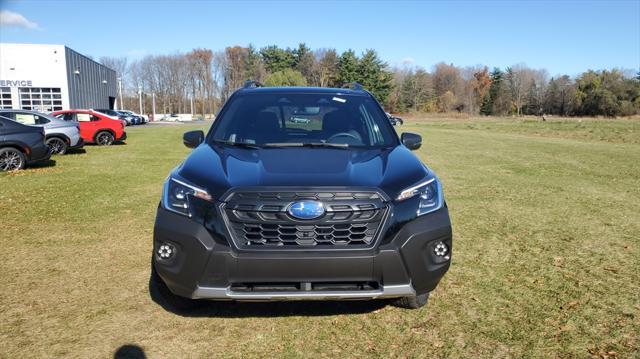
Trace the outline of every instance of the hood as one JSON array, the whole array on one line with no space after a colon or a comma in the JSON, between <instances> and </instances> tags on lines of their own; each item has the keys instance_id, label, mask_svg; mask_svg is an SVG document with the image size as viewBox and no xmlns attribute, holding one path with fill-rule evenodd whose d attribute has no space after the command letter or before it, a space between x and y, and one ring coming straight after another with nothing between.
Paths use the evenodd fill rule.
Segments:
<instances>
[{"instance_id":1,"label":"hood","mask_svg":"<svg viewBox=\"0 0 640 359\"><path fill-rule=\"evenodd\" d=\"M366 187L382 189L391 199L404 189L424 179L428 172L416 156L403 146L387 149L370 149L290 148L251 149L203 144L194 150L178 168L176 174L192 183L205 189L215 198L221 198L229 189L238 187L275 186L304 187Z\"/></svg>"}]
</instances>

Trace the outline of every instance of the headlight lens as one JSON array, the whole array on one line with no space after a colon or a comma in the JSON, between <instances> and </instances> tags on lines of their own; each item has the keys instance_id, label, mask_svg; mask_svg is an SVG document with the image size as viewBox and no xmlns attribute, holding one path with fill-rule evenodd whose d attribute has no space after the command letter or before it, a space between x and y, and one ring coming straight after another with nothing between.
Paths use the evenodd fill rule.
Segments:
<instances>
[{"instance_id":1,"label":"headlight lens","mask_svg":"<svg viewBox=\"0 0 640 359\"><path fill-rule=\"evenodd\" d=\"M212 197L208 194L206 190L197 187L171 177L169 177L165 183L162 203L165 209L187 216L191 217L190 206L190 196L197 197L208 201L212 201Z\"/></svg>"},{"instance_id":2,"label":"headlight lens","mask_svg":"<svg viewBox=\"0 0 640 359\"><path fill-rule=\"evenodd\" d=\"M417 212L418 216L426 214L440 209L443 205L443 197L441 185L439 181L435 176L429 179L402 191L396 199L398 201L402 201L419 195L419 202Z\"/></svg>"}]
</instances>

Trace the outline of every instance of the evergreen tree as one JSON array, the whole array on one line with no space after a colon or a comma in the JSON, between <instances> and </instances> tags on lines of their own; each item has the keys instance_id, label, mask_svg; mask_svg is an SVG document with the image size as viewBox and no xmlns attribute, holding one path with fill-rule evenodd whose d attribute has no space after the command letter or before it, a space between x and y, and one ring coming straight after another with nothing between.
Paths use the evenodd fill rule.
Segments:
<instances>
[{"instance_id":1,"label":"evergreen tree","mask_svg":"<svg viewBox=\"0 0 640 359\"><path fill-rule=\"evenodd\" d=\"M392 74L386 70L387 64L382 61L378 56L375 50L370 49L365 52L358 63L356 81L362 84L363 87L374 95L380 102L384 102L387 98L391 89Z\"/></svg>"},{"instance_id":2,"label":"evergreen tree","mask_svg":"<svg viewBox=\"0 0 640 359\"><path fill-rule=\"evenodd\" d=\"M493 115L500 114L501 110L500 102L502 101L501 97L504 91L503 86L503 80L504 74L499 68L495 68L491 73L491 83L488 95L483 102L481 110L481 113L487 115Z\"/></svg>"},{"instance_id":3,"label":"evergreen tree","mask_svg":"<svg viewBox=\"0 0 640 359\"><path fill-rule=\"evenodd\" d=\"M300 43L297 49L293 51L295 62L294 68L298 71L303 74L307 81L307 83L311 82L313 77L314 66L316 61L315 57L313 53L309 47L307 47L305 43Z\"/></svg>"},{"instance_id":4,"label":"evergreen tree","mask_svg":"<svg viewBox=\"0 0 640 359\"><path fill-rule=\"evenodd\" d=\"M510 109L510 103L509 98L506 87L504 83L504 72L498 68L494 68L491 75L492 79L492 82L489 93L491 105L491 115L502 115L507 113Z\"/></svg>"},{"instance_id":5,"label":"evergreen tree","mask_svg":"<svg viewBox=\"0 0 640 359\"><path fill-rule=\"evenodd\" d=\"M339 60L338 79L338 83L339 85L353 82L357 81L358 71L358 58L353 50L350 49L342 53Z\"/></svg>"},{"instance_id":6,"label":"evergreen tree","mask_svg":"<svg viewBox=\"0 0 640 359\"><path fill-rule=\"evenodd\" d=\"M293 68L296 62L296 59L294 53L291 49L282 49L274 45L273 45L262 48L260 51L260 54L267 70L271 73L284 70Z\"/></svg>"}]
</instances>

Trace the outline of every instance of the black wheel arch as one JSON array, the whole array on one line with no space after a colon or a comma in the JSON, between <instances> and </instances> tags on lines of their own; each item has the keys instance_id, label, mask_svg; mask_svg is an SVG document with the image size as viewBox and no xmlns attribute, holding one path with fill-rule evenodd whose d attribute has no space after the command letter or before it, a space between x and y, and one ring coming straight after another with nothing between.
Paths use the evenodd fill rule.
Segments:
<instances>
[{"instance_id":1,"label":"black wheel arch","mask_svg":"<svg viewBox=\"0 0 640 359\"><path fill-rule=\"evenodd\" d=\"M7 148L12 148L16 149L24 154L28 160L31 155L31 150L29 146L19 141L15 141L11 140L12 141L5 141L1 144L0 145L0 149Z\"/></svg>"},{"instance_id":2,"label":"black wheel arch","mask_svg":"<svg viewBox=\"0 0 640 359\"><path fill-rule=\"evenodd\" d=\"M93 137L94 142L97 142L97 137L100 133L104 132L108 132L109 133L113 136L115 142L116 138L116 135L114 131L110 129L106 128L105 129L101 129L97 131Z\"/></svg>"},{"instance_id":3,"label":"black wheel arch","mask_svg":"<svg viewBox=\"0 0 640 359\"><path fill-rule=\"evenodd\" d=\"M54 133L46 135L45 136L45 141L51 138L59 138L63 140L68 145L70 145L70 141L69 137L64 134L60 133Z\"/></svg>"}]
</instances>

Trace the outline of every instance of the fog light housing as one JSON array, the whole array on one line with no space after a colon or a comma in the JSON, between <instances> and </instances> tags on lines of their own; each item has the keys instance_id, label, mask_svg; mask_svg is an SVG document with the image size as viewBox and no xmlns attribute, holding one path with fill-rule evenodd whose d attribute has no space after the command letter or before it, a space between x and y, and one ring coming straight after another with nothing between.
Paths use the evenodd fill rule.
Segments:
<instances>
[{"instance_id":1,"label":"fog light housing","mask_svg":"<svg viewBox=\"0 0 640 359\"><path fill-rule=\"evenodd\" d=\"M157 254L159 258L164 260L168 260L174 257L176 253L176 247L173 245L169 243L163 243L158 247Z\"/></svg>"},{"instance_id":2,"label":"fog light housing","mask_svg":"<svg viewBox=\"0 0 640 359\"><path fill-rule=\"evenodd\" d=\"M449 247L443 242L437 242L434 248L434 253L437 257L441 257L447 259L449 259Z\"/></svg>"}]
</instances>

